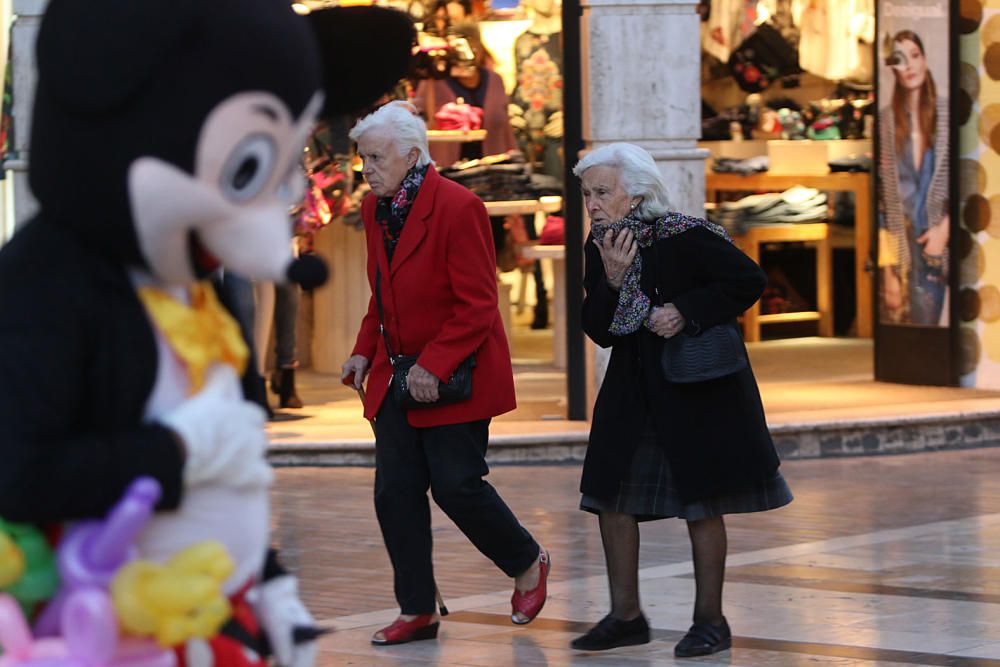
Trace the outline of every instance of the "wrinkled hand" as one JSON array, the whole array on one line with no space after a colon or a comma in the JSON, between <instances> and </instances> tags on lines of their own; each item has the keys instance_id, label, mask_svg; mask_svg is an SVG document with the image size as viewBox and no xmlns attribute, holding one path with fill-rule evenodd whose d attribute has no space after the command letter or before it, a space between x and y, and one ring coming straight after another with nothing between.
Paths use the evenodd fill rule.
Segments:
<instances>
[{"instance_id":1,"label":"wrinkled hand","mask_svg":"<svg viewBox=\"0 0 1000 667\"><path fill-rule=\"evenodd\" d=\"M543 134L548 138L557 139L563 137L564 131L563 111L556 111L550 116L543 129Z\"/></svg>"},{"instance_id":2,"label":"wrinkled hand","mask_svg":"<svg viewBox=\"0 0 1000 667\"><path fill-rule=\"evenodd\" d=\"M407 384L411 395L417 402L426 403L430 403L438 400L439 396L438 391L439 379L428 371L423 368L418 364L414 364L409 371L407 375Z\"/></svg>"},{"instance_id":3,"label":"wrinkled hand","mask_svg":"<svg viewBox=\"0 0 1000 667\"><path fill-rule=\"evenodd\" d=\"M205 384L200 392L160 418L160 423L173 430L183 443L186 453L184 479L185 485L218 484L234 487L253 487L269 485L274 474L265 458L268 441L265 429L266 415L260 407L243 399L239 378L229 365L217 364L207 371Z\"/></svg>"},{"instance_id":4,"label":"wrinkled hand","mask_svg":"<svg viewBox=\"0 0 1000 667\"><path fill-rule=\"evenodd\" d=\"M939 223L931 227L923 234L917 238L917 243L924 245L924 252L932 256L940 256L944 254L947 248L949 237L950 216L945 215Z\"/></svg>"},{"instance_id":5,"label":"wrinkled hand","mask_svg":"<svg viewBox=\"0 0 1000 667\"><path fill-rule=\"evenodd\" d=\"M668 303L661 307L654 307L650 315L650 327L653 332L662 337L666 338L670 338L681 332L686 327L686 321L683 316L673 304Z\"/></svg>"},{"instance_id":6,"label":"wrinkled hand","mask_svg":"<svg viewBox=\"0 0 1000 667\"><path fill-rule=\"evenodd\" d=\"M292 575L283 575L259 584L255 590L256 600L253 604L256 615L266 634L279 667L311 667L315 663L317 651L316 641L295 642L293 634L297 627L316 629L314 620L298 596L297 580Z\"/></svg>"},{"instance_id":7,"label":"wrinkled hand","mask_svg":"<svg viewBox=\"0 0 1000 667\"><path fill-rule=\"evenodd\" d=\"M638 251L639 246L631 230L625 229L616 234L610 231L605 234L602 242L594 241L600 253L608 283L616 291L621 289L626 272L631 265Z\"/></svg>"},{"instance_id":8,"label":"wrinkled hand","mask_svg":"<svg viewBox=\"0 0 1000 667\"><path fill-rule=\"evenodd\" d=\"M344 381L353 374L353 387L356 389L361 389L369 370L370 363L368 359L361 355L353 355L346 360L342 366L342 371L341 380Z\"/></svg>"}]
</instances>

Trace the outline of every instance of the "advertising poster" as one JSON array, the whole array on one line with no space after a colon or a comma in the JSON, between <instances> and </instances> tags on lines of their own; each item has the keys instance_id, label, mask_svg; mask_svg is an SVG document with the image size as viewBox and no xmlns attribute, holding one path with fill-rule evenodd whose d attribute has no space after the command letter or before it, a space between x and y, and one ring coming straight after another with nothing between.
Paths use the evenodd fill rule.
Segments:
<instances>
[{"instance_id":1,"label":"advertising poster","mask_svg":"<svg viewBox=\"0 0 1000 667\"><path fill-rule=\"evenodd\" d=\"M877 83L879 104L878 127L878 318L882 325L949 327L949 239L951 227L950 164L951 141L949 116L950 64L950 36L949 3L945 0L883 0L878 3L878 52Z\"/></svg>"}]
</instances>

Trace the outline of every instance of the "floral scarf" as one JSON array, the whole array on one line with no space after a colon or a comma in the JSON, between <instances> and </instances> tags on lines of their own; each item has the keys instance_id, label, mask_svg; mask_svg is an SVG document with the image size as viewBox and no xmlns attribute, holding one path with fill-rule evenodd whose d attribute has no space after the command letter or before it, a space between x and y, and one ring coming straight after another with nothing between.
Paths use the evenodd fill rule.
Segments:
<instances>
[{"instance_id":1,"label":"floral scarf","mask_svg":"<svg viewBox=\"0 0 1000 667\"><path fill-rule=\"evenodd\" d=\"M697 227L704 227L730 242L733 242L724 228L707 220L684 215L676 212L669 212L651 224L646 224L633 212L615 223L607 224L596 224L592 226L592 235L600 243L608 231L618 232L630 228L641 248L649 247L656 241L674 236ZM619 294L618 305L609 332L615 335L625 335L633 333L644 325L649 329L650 300L640 287L640 278L642 270L641 253L637 253L626 273Z\"/></svg>"},{"instance_id":2,"label":"floral scarf","mask_svg":"<svg viewBox=\"0 0 1000 667\"><path fill-rule=\"evenodd\" d=\"M404 224L421 186L427 173L429 165L425 165L421 167L414 166L406 174L397 193L392 198L386 197L378 198L376 202L375 217L382 229L387 256L390 261L400 238Z\"/></svg>"}]
</instances>

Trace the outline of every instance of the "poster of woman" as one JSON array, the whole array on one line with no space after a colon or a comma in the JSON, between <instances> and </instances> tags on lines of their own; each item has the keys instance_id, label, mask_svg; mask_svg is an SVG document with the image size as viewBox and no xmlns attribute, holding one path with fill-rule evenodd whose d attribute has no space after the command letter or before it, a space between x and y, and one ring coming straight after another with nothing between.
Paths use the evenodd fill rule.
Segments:
<instances>
[{"instance_id":1,"label":"poster of woman","mask_svg":"<svg viewBox=\"0 0 1000 667\"><path fill-rule=\"evenodd\" d=\"M946 0L888 0L879 3L879 31L882 36L878 85L880 105L879 114L878 206L879 216L879 311L882 324L948 326L948 245L950 225L949 178L950 129L947 93L949 89L948 4Z\"/></svg>"}]
</instances>

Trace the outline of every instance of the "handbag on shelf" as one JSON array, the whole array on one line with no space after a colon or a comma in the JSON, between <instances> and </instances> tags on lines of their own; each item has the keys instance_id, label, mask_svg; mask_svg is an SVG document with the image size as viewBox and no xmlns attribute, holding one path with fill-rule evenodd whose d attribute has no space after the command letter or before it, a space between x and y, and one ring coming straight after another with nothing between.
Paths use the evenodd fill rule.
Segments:
<instances>
[{"instance_id":1,"label":"handbag on shelf","mask_svg":"<svg viewBox=\"0 0 1000 667\"><path fill-rule=\"evenodd\" d=\"M690 335L683 331L665 340L661 353L660 362L663 375L668 382L681 384L707 381L734 374L748 367L748 361L741 333L731 321L704 329L697 337ZM663 306L658 287L656 293L657 305ZM658 265L659 255L657 246L656 259Z\"/></svg>"},{"instance_id":2,"label":"handbag on shelf","mask_svg":"<svg viewBox=\"0 0 1000 667\"><path fill-rule=\"evenodd\" d=\"M392 369L390 389L397 404L404 409L425 408L434 407L461 402L472 397L472 370L476 365L475 352L461 362L447 382L439 382L438 391L439 397L437 401L426 403L416 401L409 391L408 372L417 363L418 355L394 354L388 334L385 328L380 286L381 271L377 269L375 288L376 303L378 309L380 329Z\"/></svg>"}]
</instances>

